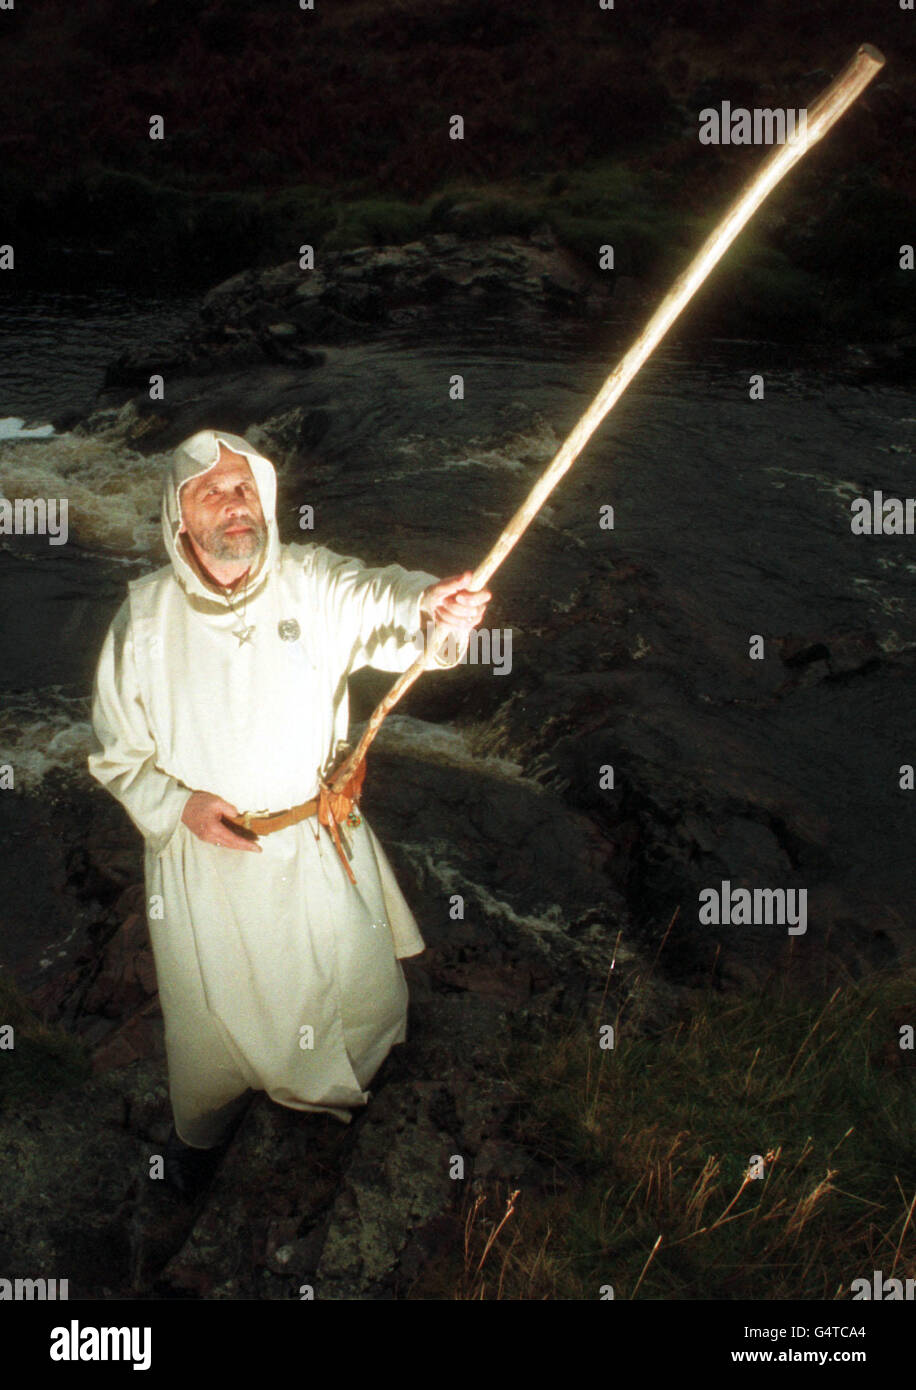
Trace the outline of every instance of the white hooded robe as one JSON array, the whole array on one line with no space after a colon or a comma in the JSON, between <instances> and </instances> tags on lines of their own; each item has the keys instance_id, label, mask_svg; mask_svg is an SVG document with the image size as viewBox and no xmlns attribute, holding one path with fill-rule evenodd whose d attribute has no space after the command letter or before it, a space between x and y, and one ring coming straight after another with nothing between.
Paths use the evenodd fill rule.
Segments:
<instances>
[{"instance_id":1,"label":"white hooded robe","mask_svg":"<svg viewBox=\"0 0 916 1390\"><path fill-rule=\"evenodd\" d=\"M422 952L425 944L381 846L366 821L349 831L356 886L349 881L330 837L314 816L260 839L260 855L202 842L180 819L192 790L214 793L243 811L281 811L318 795L318 768L327 773L348 730L347 675L364 665L404 671L420 654L420 596L437 576L396 566L374 569L315 544L281 546L275 517L276 479L273 466L241 438L224 432L202 431L180 446L164 484L162 518L170 564L134 582L106 637L97 670L92 715L96 741L88 770L120 801L144 837L147 906L165 1030L171 1100L179 1138L198 1148L219 1142L250 1087L293 1109L330 1112L345 1120L369 1099L368 1084L392 1047L406 1038L407 986L398 960ZM269 536L258 570L231 594L236 613L184 558L179 537L179 488L217 463L220 442L249 459ZM244 644L234 636L241 610L254 631ZM462 645L437 662L452 667L461 657Z\"/></svg>"}]
</instances>

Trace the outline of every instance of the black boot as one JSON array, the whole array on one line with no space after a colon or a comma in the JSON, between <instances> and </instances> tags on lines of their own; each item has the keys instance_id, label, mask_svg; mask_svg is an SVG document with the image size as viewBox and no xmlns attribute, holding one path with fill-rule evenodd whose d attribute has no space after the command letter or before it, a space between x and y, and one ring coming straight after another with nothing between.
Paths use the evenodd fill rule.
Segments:
<instances>
[{"instance_id":1,"label":"black boot","mask_svg":"<svg viewBox=\"0 0 916 1390\"><path fill-rule=\"evenodd\" d=\"M212 1148L200 1149L187 1145L181 1140L173 1126L166 1146L165 1157L165 1174L167 1183L183 1200L191 1202L196 1201L206 1190L213 1181L220 1162L228 1147L228 1138Z\"/></svg>"}]
</instances>

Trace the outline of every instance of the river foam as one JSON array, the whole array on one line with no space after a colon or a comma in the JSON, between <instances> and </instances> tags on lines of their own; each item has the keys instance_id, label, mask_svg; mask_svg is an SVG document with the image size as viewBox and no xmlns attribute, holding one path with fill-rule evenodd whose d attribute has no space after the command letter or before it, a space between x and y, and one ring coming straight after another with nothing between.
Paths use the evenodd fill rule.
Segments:
<instances>
[{"instance_id":1,"label":"river foam","mask_svg":"<svg viewBox=\"0 0 916 1390\"><path fill-rule=\"evenodd\" d=\"M73 695L60 686L48 686L39 690L5 693L0 718L0 763L13 767L15 791L34 793L38 791L46 775L53 770L82 781L86 774L86 761L92 746L89 697Z\"/></svg>"},{"instance_id":2,"label":"river foam","mask_svg":"<svg viewBox=\"0 0 916 1390\"><path fill-rule=\"evenodd\" d=\"M51 497L68 499L70 534L81 546L111 554L138 557L159 548L161 479L169 461L170 454L143 456L125 442L134 419L131 406L123 408L106 431L93 434L72 432L27 441L8 439L0 443L0 492L5 498Z\"/></svg>"}]
</instances>

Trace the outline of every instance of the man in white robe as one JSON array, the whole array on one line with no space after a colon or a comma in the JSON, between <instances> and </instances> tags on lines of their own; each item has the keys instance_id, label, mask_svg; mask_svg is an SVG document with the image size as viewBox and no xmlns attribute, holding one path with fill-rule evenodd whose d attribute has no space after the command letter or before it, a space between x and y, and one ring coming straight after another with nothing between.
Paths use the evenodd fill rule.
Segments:
<instances>
[{"instance_id":1,"label":"man in white robe","mask_svg":"<svg viewBox=\"0 0 916 1390\"><path fill-rule=\"evenodd\" d=\"M163 484L162 525L170 564L134 582L105 639L96 676L92 714L96 743L88 770L121 802L144 837L148 915L164 1021L174 1129L182 1151L218 1150L232 1130L252 1089L296 1110L330 1112L345 1120L369 1099L368 1085L392 1046L406 1038L407 986L399 960L420 953L425 945L381 846L365 819L349 832L353 885L328 832L314 815L256 840L244 838L225 817L289 809L315 797L348 733L347 674L365 665L402 672L417 659L430 620L454 633L458 643L434 664L455 666L491 594L466 590L470 572L446 581L393 564L376 570L315 544L281 545L275 517L277 479L270 463L239 436L205 429L180 445Z\"/></svg>"}]
</instances>

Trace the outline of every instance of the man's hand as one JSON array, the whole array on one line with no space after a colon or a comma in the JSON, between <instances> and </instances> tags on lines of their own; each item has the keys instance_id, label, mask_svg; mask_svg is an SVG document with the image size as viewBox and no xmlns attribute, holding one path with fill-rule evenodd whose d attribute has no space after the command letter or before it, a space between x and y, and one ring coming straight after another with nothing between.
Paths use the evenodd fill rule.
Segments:
<instances>
[{"instance_id":1,"label":"man's hand","mask_svg":"<svg viewBox=\"0 0 916 1390\"><path fill-rule=\"evenodd\" d=\"M193 792L186 803L181 819L196 836L205 842L232 849L262 852L261 846L254 840L248 840L223 820L223 816L239 817L240 813L234 806L216 795L203 792Z\"/></svg>"},{"instance_id":2,"label":"man's hand","mask_svg":"<svg viewBox=\"0 0 916 1390\"><path fill-rule=\"evenodd\" d=\"M492 597L489 590L471 591L466 588L466 584L472 577L474 571L467 571L460 575L442 580L426 589L421 598L421 609L432 617L440 626L453 630L461 640L482 621L487 604Z\"/></svg>"}]
</instances>

